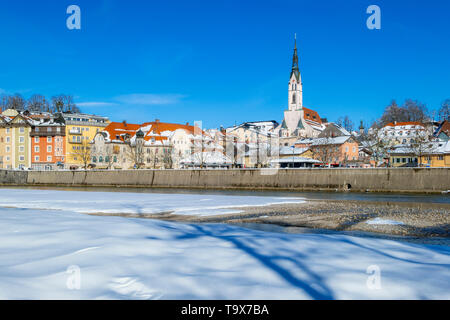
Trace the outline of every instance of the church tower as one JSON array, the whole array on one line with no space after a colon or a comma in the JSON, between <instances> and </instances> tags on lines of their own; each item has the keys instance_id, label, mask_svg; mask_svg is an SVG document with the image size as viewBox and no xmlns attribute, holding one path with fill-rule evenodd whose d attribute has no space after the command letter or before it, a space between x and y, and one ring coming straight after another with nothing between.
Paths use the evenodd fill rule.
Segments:
<instances>
[{"instance_id":1,"label":"church tower","mask_svg":"<svg viewBox=\"0 0 450 320\"><path fill-rule=\"evenodd\" d=\"M289 97L288 99L289 103L289 110L294 111L301 110L303 105L302 89L302 85L301 76L299 69L298 59L296 43L296 34L295 37L295 44L293 58L292 67L292 71L291 71L288 91Z\"/></svg>"}]
</instances>

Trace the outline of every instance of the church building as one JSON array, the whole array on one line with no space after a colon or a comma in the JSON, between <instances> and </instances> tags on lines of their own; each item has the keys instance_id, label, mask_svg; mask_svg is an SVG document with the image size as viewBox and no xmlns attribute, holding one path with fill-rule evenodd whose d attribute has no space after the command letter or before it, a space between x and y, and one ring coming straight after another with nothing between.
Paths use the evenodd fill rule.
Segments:
<instances>
[{"instance_id":1,"label":"church building","mask_svg":"<svg viewBox=\"0 0 450 320\"><path fill-rule=\"evenodd\" d=\"M288 88L288 110L284 111L284 117L282 123L277 128L281 145L292 145L298 138L316 138L325 128L319 115L316 111L303 107L303 95L301 75L299 69L299 61L297 53L296 40L295 43L292 66Z\"/></svg>"}]
</instances>

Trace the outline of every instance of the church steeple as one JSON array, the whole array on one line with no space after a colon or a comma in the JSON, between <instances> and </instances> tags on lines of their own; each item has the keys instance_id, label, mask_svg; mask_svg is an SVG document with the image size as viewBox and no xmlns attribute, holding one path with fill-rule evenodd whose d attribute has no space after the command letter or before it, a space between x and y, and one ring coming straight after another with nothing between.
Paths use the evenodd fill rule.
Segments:
<instances>
[{"instance_id":1,"label":"church steeple","mask_svg":"<svg viewBox=\"0 0 450 320\"><path fill-rule=\"evenodd\" d=\"M299 75L300 75L298 62L298 58L296 42L296 35L295 33L295 38L294 51L292 65L291 78L293 73L294 74L295 74L297 81L299 81Z\"/></svg>"},{"instance_id":2,"label":"church steeple","mask_svg":"<svg viewBox=\"0 0 450 320\"><path fill-rule=\"evenodd\" d=\"M289 110L298 110L302 109L303 102L302 89L301 75L299 69L299 60L297 52L296 36L295 34L294 52L292 62L292 68L290 76L288 94L289 92Z\"/></svg>"}]
</instances>

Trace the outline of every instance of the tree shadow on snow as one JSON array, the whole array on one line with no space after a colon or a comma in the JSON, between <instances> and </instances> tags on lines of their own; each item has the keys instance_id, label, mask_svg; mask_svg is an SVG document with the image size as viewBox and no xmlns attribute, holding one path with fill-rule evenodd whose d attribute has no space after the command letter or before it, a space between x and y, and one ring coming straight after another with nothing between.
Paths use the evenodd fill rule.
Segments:
<instances>
[{"instance_id":1,"label":"tree shadow on snow","mask_svg":"<svg viewBox=\"0 0 450 320\"><path fill-rule=\"evenodd\" d=\"M330 288L325 285L322 277L312 271L303 263L300 260L307 257L297 251L287 250L283 250L284 255L266 255L259 252L239 239L242 235L235 236L231 235L219 234L222 232L230 231L226 229L222 230L211 230L207 227L199 225L189 225L197 231L182 235L176 238L182 240L204 237L210 237L219 239L231 243L236 248L240 250L277 274L288 283L300 289L307 294L313 299L324 300L328 300L333 299L333 294ZM292 263L305 275L306 279L302 279L297 276L291 271L281 265L279 261L287 261ZM250 238L244 238L248 242Z\"/></svg>"}]
</instances>

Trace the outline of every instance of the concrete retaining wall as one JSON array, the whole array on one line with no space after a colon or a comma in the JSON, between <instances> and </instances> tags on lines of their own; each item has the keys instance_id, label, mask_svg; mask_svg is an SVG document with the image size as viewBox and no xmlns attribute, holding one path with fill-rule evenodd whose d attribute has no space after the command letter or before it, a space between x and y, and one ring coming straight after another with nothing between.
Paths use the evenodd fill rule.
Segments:
<instances>
[{"instance_id":1,"label":"concrete retaining wall","mask_svg":"<svg viewBox=\"0 0 450 320\"><path fill-rule=\"evenodd\" d=\"M142 187L197 188L261 189L320 190L349 189L353 191L420 192L439 192L450 189L450 168L425 168L421 169L401 168L390 168L386 169L299 169L256 170L249 169L241 170L155 170L99 171L14 171L0 170L0 185L40 185L85 186L117 186Z\"/></svg>"}]
</instances>

